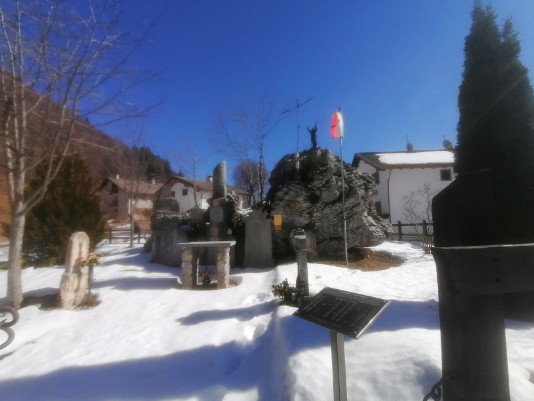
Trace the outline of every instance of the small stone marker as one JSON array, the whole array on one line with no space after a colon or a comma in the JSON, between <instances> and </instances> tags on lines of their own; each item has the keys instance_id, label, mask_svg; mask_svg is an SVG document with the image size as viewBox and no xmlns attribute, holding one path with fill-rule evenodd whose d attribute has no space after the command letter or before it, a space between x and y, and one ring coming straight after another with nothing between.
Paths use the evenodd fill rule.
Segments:
<instances>
[{"instance_id":1,"label":"small stone marker","mask_svg":"<svg viewBox=\"0 0 534 401\"><path fill-rule=\"evenodd\" d=\"M390 301L326 287L313 297L307 304L296 311L293 315L330 329L333 376L334 401L347 401L346 376L343 335L347 335L357 339L386 308Z\"/></svg>"},{"instance_id":2,"label":"small stone marker","mask_svg":"<svg viewBox=\"0 0 534 401\"><path fill-rule=\"evenodd\" d=\"M84 232L75 232L70 236L66 253L66 264L65 271L62 276L60 286L60 303L63 308L68 309L73 309L77 307L82 303L89 288L89 276L88 271L81 266L81 261L86 260L89 250L89 236Z\"/></svg>"},{"instance_id":3,"label":"small stone marker","mask_svg":"<svg viewBox=\"0 0 534 401\"><path fill-rule=\"evenodd\" d=\"M303 306L309 298L308 266L307 261L307 239L304 229L298 228L295 232L294 238L297 257L297 266L298 272L296 282L298 307Z\"/></svg>"},{"instance_id":4,"label":"small stone marker","mask_svg":"<svg viewBox=\"0 0 534 401\"><path fill-rule=\"evenodd\" d=\"M245 222L245 251L244 266L251 267L270 268L274 266L274 262L272 254L272 232L271 223L260 210L254 210L247 218Z\"/></svg>"}]
</instances>

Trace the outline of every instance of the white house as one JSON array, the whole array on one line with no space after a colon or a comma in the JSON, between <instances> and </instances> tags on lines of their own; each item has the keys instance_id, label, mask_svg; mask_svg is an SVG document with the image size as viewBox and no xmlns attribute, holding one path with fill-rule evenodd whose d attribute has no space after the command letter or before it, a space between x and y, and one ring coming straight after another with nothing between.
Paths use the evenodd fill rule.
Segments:
<instances>
[{"instance_id":1,"label":"white house","mask_svg":"<svg viewBox=\"0 0 534 401\"><path fill-rule=\"evenodd\" d=\"M379 153L368 152L364 153L356 153L353 160L353 165L360 171L372 175L377 183L377 192L375 196L375 205L379 214L394 224L398 222L407 223L404 212L406 201L405 197L419 190L427 183L432 190L440 191L452 182L456 177L453 167L454 163L454 150L429 150L423 151L385 152Z\"/></svg>"},{"instance_id":2,"label":"white house","mask_svg":"<svg viewBox=\"0 0 534 401\"><path fill-rule=\"evenodd\" d=\"M213 197L212 191L213 185L211 177L206 180L192 180L194 179L178 176L173 176L166 182L158 193L158 197L163 193L170 194L170 196L177 200L181 211L188 211L197 205L202 209L207 209L209 205L207 201ZM235 188L228 185L226 191L233 191L238 195L240 202L239 206L244 208L249 207L249 194L241 189ZM195 200L195 193L196 195L196 203Z\"/></svg>"}]
</instances>

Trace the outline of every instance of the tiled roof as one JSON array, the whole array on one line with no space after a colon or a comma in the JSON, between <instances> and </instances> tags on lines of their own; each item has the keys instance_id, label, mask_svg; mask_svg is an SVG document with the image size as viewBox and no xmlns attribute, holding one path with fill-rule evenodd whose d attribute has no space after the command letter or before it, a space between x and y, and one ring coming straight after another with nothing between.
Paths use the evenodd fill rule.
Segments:
<instances>
[{"instance_id":1,"label":"tiled roof","mask_svg":"<svg viewBox=\"0 0 534 401\"><path fill-rule=\"evenodd\" d=\"M188 178L180 176L174 176L168 180L165 185L171 186L175 183L180 181L185 184L191 187L195 185L198 190L205 192L212 192L213 185L212 181L206 180L193 180L192 178ZM249 193L234 186L227 185L227 190L235 192L237 194L247 195Z\"/></svg>"},{"instance_id":2,"label":"tiled roof","mask_svg":"<svg viewBox=\"0 0 534 401\"><path fill-rule=\"evenodd\" d=\"M144 195L148 195L152 196L162 187L162 183L154 183L146 181L139 181L139 183L135 180L120 178L109 177L105 179L110 181L119 187L122 191L129 192L133 188L139 194Z\"/></svg>"},{"instance_id":3,"label":"tiled roof","mask_svg":"<svg viewBox=\"0 0 534 401\"><path fill-rule=\"evenodd\" d=\"M362 160L379 170L398 168L425 168L452 167L454 164L454 152L451 150L429 150L427 151L382 152L378 153L372 152L357 153L355 154L353 163L356 167L359 160Z\"/></svg>"}]
</instances>

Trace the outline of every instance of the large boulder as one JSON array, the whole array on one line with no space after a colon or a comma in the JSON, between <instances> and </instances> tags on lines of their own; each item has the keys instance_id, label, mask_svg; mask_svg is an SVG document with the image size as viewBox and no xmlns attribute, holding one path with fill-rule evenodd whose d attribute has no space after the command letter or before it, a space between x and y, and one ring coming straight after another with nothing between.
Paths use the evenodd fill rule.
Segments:
<instances>
[{"instance_id":1,"label":"large boulder","mask_svg":"<svg viewBox=\"0 0 534 401\"><path fill-rule=\"evenodd\" d=\"M299 227L314 235L319 256L343 254L344 249L342 187L343 183L340 158L324 148L313 148L298 154L289 154L282 158L272 171L270 178L270 189L267 195L267 209L272 216L282 215L282 229L273 233L273 252L277 258L288 254L291 247L289 239L292 231ZM346 221L347 231L347 248L374 246L383 242L391 230L390 225L381 219L375 211L373 196L377 188L373 178L367 174L358 171L348 163L343 163L344 171ZM300 166L297 170L297 157Z\"/></svg>"}]
</instances>

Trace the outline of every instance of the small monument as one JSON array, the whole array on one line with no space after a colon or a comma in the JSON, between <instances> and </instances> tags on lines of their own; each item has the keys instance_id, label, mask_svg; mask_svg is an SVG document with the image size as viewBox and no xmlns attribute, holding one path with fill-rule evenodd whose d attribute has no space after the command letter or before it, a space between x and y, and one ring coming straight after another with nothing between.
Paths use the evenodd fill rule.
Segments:
<instances>
[{"instance_id":1,"label":"small monument","mask_svg":"<svg viewBox=\"0 0 534 401\"><path fill-rule=\"evenodd\" d=\"M210 216L210 227L209 231L210 235L210 240L215 241L220 240L226 236L226 221L225 210L227 190L226 181L226 162L222 161L213 169L213 196L211 201Z\"/></svg>"},{"instance_id":2,"label":"small monument","mask_svg":"<svg viewBox=\"0 0 534 401\"><path fill-rule=\"evenodd\" d=\"M307 241L305 231L300 228L296 229L294 234L295 246L297 257L297 264L298 272L296 281L298 306L301 307L309 300L309 285L308 276L307 253Z\"/></svg>"},{"instance_id":3,"label":"small monument","mask_svg":"<svg viewBox=\"0 0 534 401\"><path fill-rule=\"evenodd\" d=\"M259 210L254 210L247 218L245 222L245 253L244 266L251 267L272 268L274 264L272 253L272 230L270 220L265 217L264 213Z\"/></svg>"},{"instance_id":4,"label":"small monument","mask_svg":"<svg viewBox=\"0 0 534 401\"><path fill-rule=\"evenodd\" d=\"M65 260L66 264L65 271L62 276L60 286L60 304L63 309L73 309L81 305L89 289L89 276L88 269L82 266L83 261L87 258L89 251L89 238L86 233L80 231L72 234L68 243Z\"/></svg>"},{"instance_id":5,"label":"small monument","mask_svg":"<svg viewBox=\"0 0 534 401\"><path fill-rule=\"evenodd\" d=\"M152 261L158 263L170 266L178 266L181 262L181 249L178 243L188 240L185 232L181 230L180 225L181 221L180 218L178 202L174 199L170 198L157 199L154 203L154 212L151 218L152 238Z\"/></svg>"}]
</instances>

